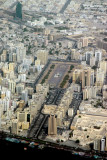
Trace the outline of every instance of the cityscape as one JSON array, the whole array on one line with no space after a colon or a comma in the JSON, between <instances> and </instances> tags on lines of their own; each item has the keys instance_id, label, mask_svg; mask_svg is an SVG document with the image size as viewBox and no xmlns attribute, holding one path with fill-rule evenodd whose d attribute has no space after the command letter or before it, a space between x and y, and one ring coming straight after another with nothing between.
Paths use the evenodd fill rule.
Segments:
<instances>
[{"instance_id":1,"label":"cityscape","mask_svg":"<svg viewBox=\"0 0 107 160\"><path fill-rule=\"evenodd\" d=\"M26 144L23 148L24 151L28 151L28 147L43 149L47 147L52 148L69 151L73 154L81 157L85 157L97 159L107 159L107 0L55 0L51 1L47 0L0 0L0 139L8 143L20 143Z\"/></svg>"}]
</instances>

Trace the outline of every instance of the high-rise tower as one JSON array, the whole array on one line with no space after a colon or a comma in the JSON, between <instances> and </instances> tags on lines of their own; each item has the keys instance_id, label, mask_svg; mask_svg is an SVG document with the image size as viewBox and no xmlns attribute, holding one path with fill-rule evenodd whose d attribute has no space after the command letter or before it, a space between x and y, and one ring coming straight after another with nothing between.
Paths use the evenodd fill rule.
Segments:
<instances>
[{"instance_id":1,"label":"high-rise tower","mask_svg":"<svg viewBox=\"0 0 107 160\"><path fill-rule=\"evenodd\" d=\"M91 74L91 68L86 67L88 68L83 69L82 74L82 88L84 88L86 86L90 86L91 84L91 78L90 80Z\"/></svg>"},{"instance_id":2,"label":"high-rise tower","mask_svg":"<svg viewBox=\"0 0 107 160\"><path fill-rule=\"evenodd\" d=\"M19 1L16 6L16 18L18 18L22 19L22 5Z\"/></svg>"},{"instance_id":3,"label":"high-rise tower","mask_svg":"<svg viewBox=\"0 0 107 160\"><path fill-rule=\"evenodd\" d=\"M50 115L49 119L48 120L48 135L56 135L57 133L57 128L56 119L55 115Z\"/></svg>"}]
</instances>

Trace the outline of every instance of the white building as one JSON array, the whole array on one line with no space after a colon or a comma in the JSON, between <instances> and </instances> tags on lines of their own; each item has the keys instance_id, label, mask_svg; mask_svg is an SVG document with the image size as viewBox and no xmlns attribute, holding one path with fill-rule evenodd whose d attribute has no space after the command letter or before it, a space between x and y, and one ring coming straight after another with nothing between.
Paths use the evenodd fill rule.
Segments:
<instances>
[{"instance_id":1,"label":"white building","mask_svg":"<svg viewBox=\"0 0 107 160\"><path fill-rule=\"evenodd\" d=\"M17 45L16 50L17 58L17 62L21 63L20 62L26 57L26 48L25 48L23 43L19 43L21 44Z\"/></svg>"}]
</instances>

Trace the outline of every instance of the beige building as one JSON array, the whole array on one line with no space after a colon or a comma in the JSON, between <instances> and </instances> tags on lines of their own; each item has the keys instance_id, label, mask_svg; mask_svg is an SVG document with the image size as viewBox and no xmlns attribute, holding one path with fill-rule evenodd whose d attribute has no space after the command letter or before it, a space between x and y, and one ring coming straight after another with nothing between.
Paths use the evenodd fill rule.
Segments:
<instances>
[{"instance_id":1,"label":"beige building","mask_svg":"<svg viewBox=\"0 0 107 160\"><path fill-rule=\"evenodd\" d=\"M105 149L107 152L107 132L106 135L106 145Z\"/></svg>"},{"instance_id":2,"label":"beige building","mask_svg":"<svg viewBox=\"0 0 107 160\"><path fill-rule=\"evenodd\" d=\"M5 91L1 91L1 99L4 99L5 97Z\"/></svg>"},{"instance_id":3,"label":"beige building","mask_svg":"<svg viewBox=\"0 0 107 160\"><path fill-rule=\"evenodd\" d=\"M90 65L91 67L95 66L95 57L91 57L90 60Z\"/></svg>"},{"instance_id":4,"label":"beige building","mask_svg":"<svg viewBox=\"0 0 107 160\"><path fill-rule=\"evenodd\" d=\"M91 84L91 68L87 67L83 69L82 74L82 88L84 88L86 86L90 86Z\"/></svg>"},{"instance_id":5,"label":"beige building","mask_svg":"<svg viewBox=\"0 0 107 160\"><path fill-rule=\"evenodd\" d=\"M36 87L36 91L37 93L42 91L45 95L46 96L49 91L49 84L47 84L43 83L45 84L37 84Z\"/></svg>"},{"instance_id":6,"label":"beige building","mask_svg":"<svg viewBox=\"0 0 107 160\"><path fill-rule=\"evenodd\" d=\"M9 72L14 71L15 63L9 63Z\"/></svg>"},{"instance_id":7,"label":"beige building","mask_svg":"<svg viewBox=\"0 0 107 160\"><path fill-rule=\"evenodd\" d=\"M34 93L34 89L33 88L28 86L29 87L27 87L24 89L28 91L28 95L32 95Z\"/></svg>"},{"instance_id":8,"label":"beige building","mask_svg":"<svg viewBox=\"0 0 107 160\"><path fill-rule=\"evenodd\" d=\"M7 78L5 77L10 74L9 70L7 69L2 68L4 69L2 69L3 73L3 77Z\"/></svg>"},{"instance_id":9,"label":"beige building","mask_svg":"<svg viewBox=\"0 0 107 160\"><path fill-rule=\"evenodd\" d=\"M80 57L80 53L78 52L74 49L72 49L71 52L71 59L79 60Z\"/></svg>"},{"instance_id":10,"label":"beige building","mask_svg":"<svg viewBox=\"0 0 107 160\"><path fill-rule=\"evenodd\" d=\"M43 114L50 114L48 115L53 114L54 114L56 109L57 109L57 105L44 105L43 111L42 109Z\"/></svg>"},{"instance_id":11,"label":"beige building","mask_svg":"<svg viewBox=\"0 0 107 160\"><path fill-rule=\"evenodd\" d=\"M99 89L99 87L95 86L90 86L92 87L86 86L83 90L83 100L90 99L96 99L97 92Z\"/></svg>"},{"instance_id":12,"label":"beige building","mask_svg":"<svg viewBox=\"0 0 107 160\"><path fill-rule=\"evenodd\" d=\"M100 151L100 144L101 146L100 142L101 140L100 139L96 139L95 141L94 139L94 150L96 150Z\"/></svg>"},{"instance_id":13,"label":"beige building","mask_svg":"<svg viewBox=\"0 0 107 160\"><path fill-rule=\"evenodd\" d=\"M32 105L29 107L30 109L31 121L32 121L35 116L36 115L38 110L38 107L35 103L34 105Z\"/></svg>"},{"instance_id":14,"label":"beige building","mask_svg":"<svg viewBox=\"0 0 107 160\"><path fill-rule=\"evenodd\" d=\"M84 37L81 39L82 43L82 47L87 47L88 45L88 38L86 37Z\"/></svg>"},{"instance_id":15,"label":"beige building","mask_svg":"<svg viewBox=\"0 0 107 160\"><path fill-rule=\"evenodd\" d=\"M23 130L27 130L29 127L29 122L22 122L22 128Z\"/></svg>"},{"instance_id":16,"label":"beige building","mask_svg":"<svg viewBox=\"0 0 107 160\"><path fill-rule=\"evenodd\" d=\"M72 117L74 113L74 112L73 108L69 108L68 111L68 116Z\"/></svg>"},{"instance_id":17,"label":"beige building","mask_svg":"<svg viewBox=\"0 0 107 160\"><path fill-rule=\"evenodd\" d=\"M21 112L17 112L17 116L18 122L27 122L27 116L28 112L22 111Z\"/></svg>"},{"instance_id":18,"label":"beige building","mask_svg":"<svg viewBox=\"0 0 107 160\"><path fill-rule=\"evenodd\" d=\"M12 58L14 63L15 62L17 61L17 57L16 53L13 53Z\"/></svg>"},{"instance_id":19,"label":"beige building","mask_svg":"<svg viewBox=\"0 0 107 160\"><path fill-rule=\"evenodd\" d=\"M28 102L28 104L30 107L31 121L32 121L35 116L43 103L46 97L48 92L49 92L49 85L45 84L41 85L43 84L37 84L36 87L36 93L32 94L32 100L31 98Z\"/></svg>"},{"instance_id":20,"label":"beige building","mask_svg":"<svg viewBox=\"0 0 107 160\"><path fill-rule=\"evenodd\" d=\"M38 67L36 66L40 65L40 60L38 59L39 60L35 60L35 66Z\"/></svg>"},{"instance_id":21,"label":"beige building","mask_svg":"<svg viewBox=\"0 0 107 160\"><path fill-rule=\"evenodd\" d=\"M99 68L98 70L97 68L96 79L96 86L102 87L104 82L104 76L105 78L104 69L103 71Z\"/></svg>"},{"instance_id":22,"label":"beige building","mask_svg":"<svg viewBox=\"0 0 107 160\"><path fill-rule=\"evenodd\" d=\"M103 108L104 106L107 110L107 85L103 85Z\"/></svg>"},{"instance_id":23,"label":"beige building","mask_svg":"<svg viewBox=\"0 0 107 160\"><path fill-rule=\"evenodd\" d=\"M81 70L79 69L75 69L73 72L73 80L74 84L77 80L81 80Z\"/></svg>"},{"instance_id":24,"label":"beige building","mask_svg":"<svg viewBox=\"0 0 107 160\"><path fill-rule=\"evenodd\" d=\"M18 119L14 119L12 120L12 124L11 133L14 134L18 134Z\"/></svg>"},{"instance_id":25,"label":"beige building","mask_svg":"<svg viewBox=\"0 0 107 160\"><path fill-rule=\"evenodd\" d=\"M105 72L103 73L106 73L107 71L107 61L101 61L100 64L100 69Z\"/></svg>"},{"instance_id":26,"label":"beige building","mask_svg":"<svg viewBox=\"0 0 107 160\"><path fill-rule=\"evenodd\" d=\"M47 63L48 57L48 51L44 50L38 50L37 53L37 60L40 60L40 64L45 65Z\"/></svg>"},{"instance_id":27,"label":"beige building","mask_svg":"<svg viewBox=\"0 0 107 160\"><path fill-rule=\"evenodd\" d=\"M25 105L25 104L24 100L20 100L19 103L19 108L23 108Z\"/></svg>"},{"instance_id":28,"label":"beige building","mask_svg":"<svg viewBox=\"0 0 107 160\"><path fill-rule=\"evenodd\" d=\"M54 135L52 136L57 135L57 126L56 119L55 115L50 115L49 119L48 120L48 135Z\"/></svg>"},{"instance_id":29,"label":"beige building","mask_svg":"<svg viewBox=\"0 0 107 160\"><path fill-rule=\"evenodd\" d=\"M5 50L4 49L0 57L1 58L1 62L6 62L7 56L7 51Z\"/></svg>"},{"instance_id":30,"label":"beige building","mask_svg":"<svg viewBox=\"0 0 107 160\"><path fill-rule=\"evenodd\" d=\"M45 28L43 32L45 36L46 35L49 35L50 33L50 29L46 28Z\"/></svg>"}]
</instances>

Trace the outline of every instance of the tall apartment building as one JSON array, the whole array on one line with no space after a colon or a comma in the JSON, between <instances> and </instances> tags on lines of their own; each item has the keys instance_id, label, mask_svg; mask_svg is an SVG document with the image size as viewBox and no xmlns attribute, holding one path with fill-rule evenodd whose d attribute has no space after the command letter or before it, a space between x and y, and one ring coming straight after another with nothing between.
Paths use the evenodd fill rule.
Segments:
<instances>
[{"instance_id":1,"label":"tall apartment building","mask_svg":"<svg viewBox=\"0 0 107 160\"><path fill-rule=\"evenodd\" d=\"M81 70L79 69L75 69L73 72L73 80L74 84L77 80L81 80Z\"/></svg>"},{"instance_id":2,"label":"tall apartment building","mask_svg":"<svg viewBox=\"0 0 107 160\"><path fill-rule=\"evenodd\" d=\"M3 106L4 105L0 104L0 129L1 127L1 118L3 114Z\"/></svg>"},{"instance_id":3,"label":"tall apartment building","mask_svg":"<svg viewBox=\"0 0 107 160\"><path fill-rule=\"evenodd\" d=\"M28 87L24 88L28 91L28 95L30 95L30 96L34 93L34 89L31 87Z\"/></svg>"},{"instance_id":4,"label":"tall apartment building","mask_svg":"<svg viewBox=\"0 0 107 160\"><path fill-rule=\"evenodd\" d=\"M94 71L95 70L91 69L91 73L90 80L90 85L93 86L94 84Z\"/></svg>"},{"instance_id":5,"label":"tall apartment building","mask_svg":"<svg viewBox=\"0 0 107 160\"><path fill-rule=\"evenodd\" d=\"M101 61L100 64L100 69L105 72L103 73L106 73L107 71L107 61Z\"/></svg>"},{"instance_id":6,"label":"tall apartment building","mask_svg":"<svg viewBox=\"0 0 107 160\"><path fill-rule=\"evenodd\" d=\"M84 88L83 91L83 100L88 99L94 98L95 99L97 94L98 88L99 87L94 86L88 87L88 86Z\"/></svg>"},{"instance_id":7,"label":"tall apartment building","mask_svg":"<svg viewBox=\"0 0 107 160\"><path fill-rule=\"evenodd\" d=\"M9 72L14 71L15 63L9 63Z\"/></svg>"},{"instance_id":8,"label":"tall apartment building","mask_svg":"<svg viewBox=\"0 0 107 160\"><path fill-rule=\"evenodd\" d=\"M86 52L85 54L86 60L86 64L90 65L90 59L92 58L93 54L93 52L91 50L90 52Z\"/></svg>"},{"instance_id":9,"label":"tall apartment building","mask_svg":"<svg viewBox=\"0 0 107 160\"><path fill-rule=\"evenodd\" d=\"M90 60L90 65L91 67L95 66L95 57L91 57Z\"/></svg>"},{"instance_id":10,"label":"tall apartment building","mask_svg":"<svg viewBox=\"0 0 107 160\"><path fill-rule=\"evenodd\" d=\"M22 93L22 97L21 95L22 101L23 99L26 104L28 101L28 91L27 90L23 90Z\"/></svg>"},{"instance_id":11,"label":"tall apartment building","mask_svg":"<svg viewBox=\"0 0 107 160\"><path fill-rule=\"evenodd\" d=\"M25 84L23 83L18 83L16 86L16 93L18 94L22 94L22 92L25 88Z\"/></svg>"},{"instance_id":12,"label":"tall apartment building","mask_svg":"<svg viewBox=\"0 0 107 160\"><path fill-rule=\"evenodd\" d=\"M87 67L83 69L82 74L82 88L86 87L84 86L89 86L93 85L94 81L93 83L94 77L93 79L94 75L94 71L90 69L92 68L89 67Z\"/></svg>"},{"instance_id":13,"label":"tall apartment building","mask_svg":"<svg viewBox=\"0 0 107 160\"><path fill-rule=\"evenodd\" d=\"M98 51L95 51L95 59L97 65L98 63L98 62L102 60L102 53L99 49Z\"/></svg>"},{"instance_id":14,"label":"tall apartment building","mask_svg":"<svg viewBox=\"0 0 107 160\"><path fill-rule=\"evenodd\" d=\"M16 17L22 19L22 5L19 1L18 4L16 6Z\"/></svg>"},{"instance_id":15,"label":"tall apartment building","mask_svg":"<svg viewBox=\"0 0 107 160\"><path fill-rule=\"evenodd\" d=\"M103 107L106 108L107 108L107 85L103 85Z\"/></svg>"},{"instance_id":16,"label":"tall apartment building","mask_svg":"<svg viewBox=\"0 0 107 160\"><path fill-rule=\"evenodd\" d=\"M8 54L8 58L9 62L16 62L17 60L17 56L15 52L16 51L10 51Z\"/></svg>"},{"instance_id":17,"label":"tall apartment building","mask_svg":"<svg viewBox=\"0 0 107 160\"><path fill-rule=\"evenodd\" d=\"M82 40L82 47L87 47L88 45L88 38L86 37L84 37L80 40Z\"/></svg>"},{"instance_id":18,"label":"tall apartment building","mask_svg":"<svg viewBox=\"0 0 107 160\"><path fill-rule=\"evenodd\" d=\"M103 49L107 51L107 42L103 40L98 40L97 43L97 47L101 49Z\"/></svg>"},{"instance_id":19,"label":"tall apartment building","mask_svg":"<svg viewBox=\"0 0 107 160\"><path fill-rule=\"evenodd\" d=\"M19 64L22 60L23 62L23 60L26 56L26 46L25 48L23 43L21 43L17 45L19 46L16 47L17 61Z\"/></svg>"},{"instance_id":20,"label":"tall apartment building","mask_svg":"<svg viewBox=\"0 0 107 160\"><path fill-rule=\"evenodd\" d=\"M15 62L17 61L17 57L16 53L13 53L12 57L12 61Z\"/></svg>"},{"instance_id":21,"label":"tall apartment building","mask_svg":"<svg viewBox=\"0 0 107 160\"><path fill-rule=\"evenodd\" d=\"M103 71L99 68L98 70L97 68L96 79L96 86L98 86L102 87L102 86L104 82L104 71Z\"/></svg>"},{"instance_id":22,"label":"tall apartment building","mask_svg":"<svg viewBox=\"0 0 107 160\"><path fill-rule=\"evenodd\" d=\"M106 142L104 138L102 138L101 141L101 151L105 151L105 149L106 143L105 145Z\"/></svg>"},{"instance_id":23,"label":"tall apartment building","mask_svg":"<svg viewBox=\"0 0 107 160\"><path fill-rule=\"evenodd\" d=\"M100 151L100 139L96 139L94 142L94 150L96 150Z\"/></svg>"},{"instance_id":24,"label":"tall apartment building","mask_svg":"<svg viewBox=\"0 0 107 160\"><path fill-rule=\"evenodd\" d=\"M6 53L2 53L4 54L1 54L0 58L1 56L1 62L6 62L7 58L7 54Z\"/></svg>"},{"instance_id":25,"label":"tall apartment building","mask_svg":"<svg viewBox=\"0 0 107 160\"><path fill-rule=\"evenodd\" d=\"M15 93L16 83L14 80L9 80L9 90L13 93Z\"/></svg>"},{"instance_id":26,"label":"tall apartment building","mask_svg":"<svg viewBox=\"0 0 107 160\"><path fill-rule=\"evenodd\" d=\"M48 135L56 135L57 133L57 126L56 119L55 115L50 115L49 119L48 120Z\"/></svg>"},{"instance_id":27,"label":"tall apartment building","mask_svg":"<svg viewBox=\"0 0 107 160\"><path fill-rule=\"evenodd\" d=\"M26 74L21 73L21 74L18 75L18 79L22 82L25 82L26 80Z\"/></svg>"}]
</instances>

